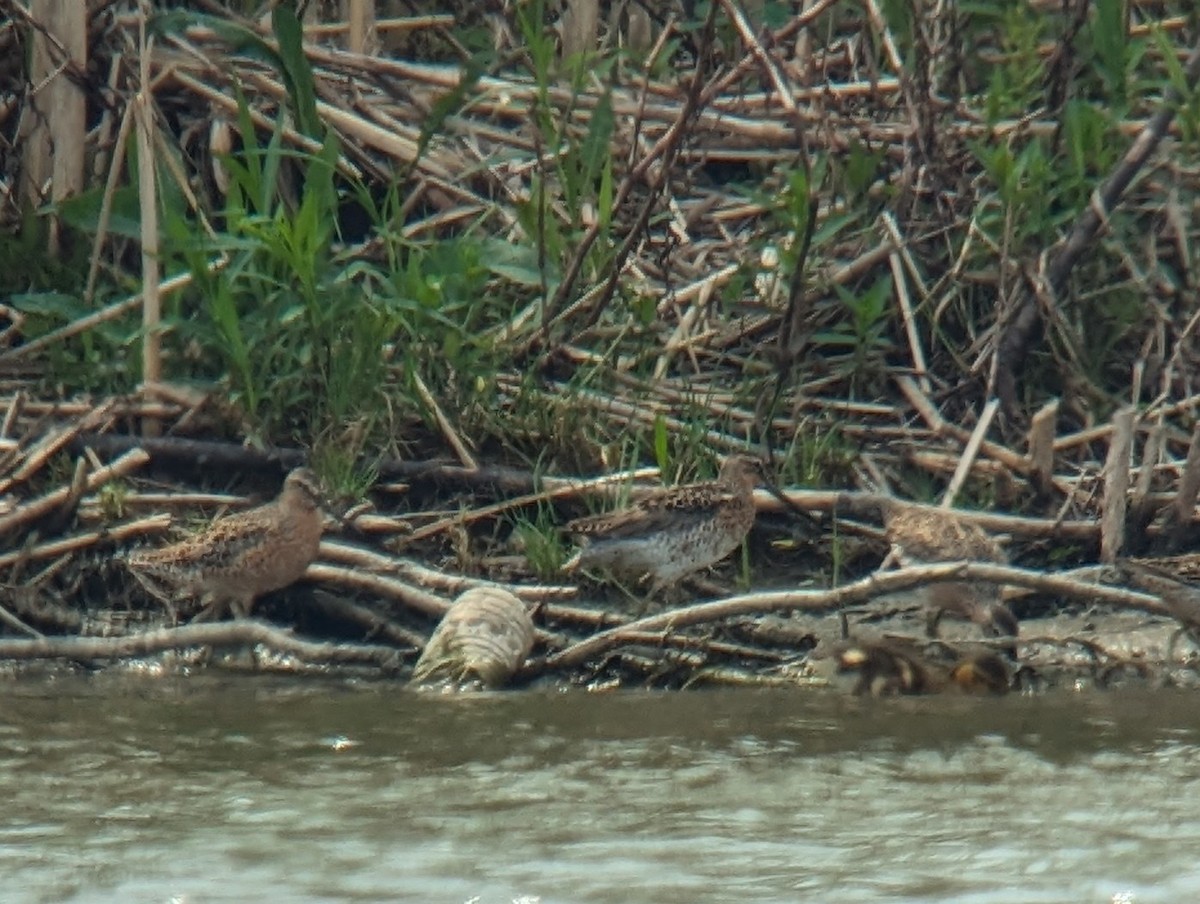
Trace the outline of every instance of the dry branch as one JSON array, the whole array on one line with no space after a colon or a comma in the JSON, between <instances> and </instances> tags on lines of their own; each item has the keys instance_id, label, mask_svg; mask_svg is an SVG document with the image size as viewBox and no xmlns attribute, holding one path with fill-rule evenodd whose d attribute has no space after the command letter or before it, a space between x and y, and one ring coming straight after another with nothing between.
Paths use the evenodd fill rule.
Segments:
<instances>
[{"instance_id":1,"label":"dry branch","mask_svg":"<svg viewBox=\"0 0 1200 904\"><path fill-rule=\"evenodd\" d=\"M0 536L45 516L63 505L71 494L71 487L63 487L25 504L17 507L4 516L0 516ZM151 457L142 449L134 449L121 456L109 465L94 471L87 477L86 492L92 492L112 479L125 476L148 462Z\"/></svg>"},{"instance_id":2,"label":"dry branch","mask_svg":"<svg viewBox=\"0 0 1200 904\"><path fill-rule=\"evenodd\" d=\"M394 648L352 644L316 643L302 640L285 631L259 621L239 620L220 624L196 624L173 628L166 628L118 637L42 637L28 640L0 638L0 659L20 660L66 659L79 661L125 659L199 646L234 647L260 645L311 664L374 665L391 672L399 667L400 657Z\"/></svg>"},{"instance_id":3,"label":"dry branch","mask_svg":"<svg viewBox=\"0 0 1200 904\"><path fill-rule=\"evenodd\" d=\"M590 442L607 453L664 425L673 455L692 460L747 446L747 437L792 452L813 447L815 477L803 453L784 458L803 480L842 488L868 469L905 495L995 499L1022 514L965 511L962 516L994 532L1010 534L1028 557L1105 557L1121 549L1120 529L1184 543L1195 522L1200 491L1200 393L1193 383L1198 314L1184 309L1196 243L1190 212L1198 182L1191 159L1164 159L1138 191L1130 181L1169 128L1178 96L1130 98L1131 113L1106 125L1135 142L1041 275L1041 313L1027 287L1002 330L989 300L1006 296L1017 271L1011 221L1000 236L984 222L997 200L975 149L1034 142L1056 155L1064 125L1055 109L993 122L974 96L951 96L946 60L918 47L919 72L875 0L856 16L834 0L811 2L779 28L753 25L753 13L732 1L709 4L734 42L710 54L715 45L689 24L668 17L638 45L652 47L638 72L615 60L610 78L579 83L518 69L524 58L501 12L491 17L505 66L475 76L458 46L451 64L361 52L371 43L365 22L305 26L318 111L338 144L337 173L371 192L394 187L405 197L392 226L413 247L480 231L541 255L533 289L521 283L518 296L505 276L492 273L485 291L512 301L476 337L496 347L495 416L533 407L582 416ZM479 434L462 397L415 369L404 391L382 386L397 409L435 413L436 431L410 411L394 435L428 456L450 448L458 461L382 461L375 499L388 513L357 513L343 522L377 548L363 549L327 539L307 576L345 594L320 601L328 615L410 646L421 639L371 607L420 623L444 613L448 597L470 587L501 587L536 605L535 617L564 633L542 632L552 662L588 659L618 643L640 647L620 659L642 675L723 674L726 681L756 680L737 671L711 671L712 657L753 659L756 648L677 629L734 615L844 605L860 584L818 594L748 595L632 621L625 614L564 604L575 586L520 587L479 576L503 574L514 558L470 549L471 576L389 553L450 531L493 522L498 539L519 506L561 503L579 492L616 492L614 475L590 481L544 475L595 469L572 442L543 426L518 436ZM303 448L269 450L196 438L221 421L219 392L179 393L150 378L139 401L49 398L38 384L51 353L144 305L155 336L153 274L144 292L91 312L34 338L30 312L0 305L0 533L12 543L0 560L12 576L28 561L54 559L53 582L76 594L94 576L85 549L163 528L165 515L105 529L66 528L74 519L96 528L99 505L74 511L98 474L84 472L91 452L151 456L161 471L285 470L307 461ZM113 195L124 179L124 147L136 126L143 158L165 164L159 184L144 165L142 202L172 180L202 228L229 188L201 189L204 135L211 155L238 152L232 123L239 117L239 89L251 124L265 136L278 130L285 153L314 153L321 143L291 126L289 79L214 29L194 28L138 43L139 14L106 18L112 30L90 37L97 78L42 25L11 3L19 26L49 42L54 67L47 75L101 110L102 122L86 138L98 179L108 179L85 295L90 299L98 274L129 255L110 231ZM1147 298L1147 323L1126 341L1138 349L1132 395L1077 378L1081 357L1069 317L1056 309L1080 251L1094 247L1106 217L1119 201L1145 229L1147 249L1117 248L1131 286ZM1038 323L1048 313L1074 372L1035 421L1025 451L986 438L996 401L979 397L992 361L999 399ZM567 162L611 101L612 221L603 226L595 210L567 210L559 163ZM804 236L779 236L790 170L824 158L837 163L810 189L809 233L821 228L811 260L794 271L788 296L780 252L785 248L806 262ZM859 297L867 285L889 278L895 298L882 317L879 344L856 366L828 337L845 340L849 316L831 290ZM1024 587L1163 615L1154 598L1059 575L1025 576ZM800 509L874 520L878 498L843 491L788 491ZM1129 454L1139 433L1108 418L1111 397L1142 407L1153 425L1131 491ZM0 126L37 106L47 83L0 91ZM860 152L879 160L855 208L841 166ZM133 417L159 420L179 435L141 440L126 431ZM378 20L377 29L445 29L453 17ZM479 460L486 449L517 450L509 461L539 460L538 472ZM763 419L756 401L787 364L778 402ZM1187 17L1138 24L1191 41ZM264 23L230 17L271 51L281 50ZM814 572L830 567L830 533L812 539ZM431 112L463 88L460 105L423 136ZM344 251L348 261L386 255L384 238ZM645 303L645 321L620 316L626 296ZM153 223L144 214L146 266L155 270ZM54 469L73 463L76 477L52 493ZM863 587L900 585L910 574L874 576ZM774 516L789 510L762 492L758 510ZM560 258L548 261L549 230L565 240ZM161 298L191 284L189 275L158 286ZM982 49L988 65L1012 65L994 46ZM533 227L520 208L536 198L541 220ZM321 43L350 30L351 51ZM433 30L421 38L454 45L454 34ZM977 580L982 566L945 566ZM779 527L780 517L761 518L760 534ZM604 24L575 30L605 40ZM671 48L699 41L693 58ZM150 494L123 500L143 511Z\"/></svg>"},{"instance_id":4,"label":"dry branch","mask_svg":"<svg viewBox=\"0 0 1200 904\"><path fill-rule=\"evenodd\" d=\"M874 573L858 581L833 590L785 591L749 594L691 606L640 619L595 635L545 659L538 668L546 670L572 668L624 642L627 635L640 636L641 632L674 630L740 616L789 611L829 612L865 602L878 596L934 582L973 579L999 584L1011 583L1051 593L1141 610L1170 617L1170 610L1155 597L1122 589L1012 567L977 563L948 563L904 568L886 573Z\"/></svg>"}]
</instances>

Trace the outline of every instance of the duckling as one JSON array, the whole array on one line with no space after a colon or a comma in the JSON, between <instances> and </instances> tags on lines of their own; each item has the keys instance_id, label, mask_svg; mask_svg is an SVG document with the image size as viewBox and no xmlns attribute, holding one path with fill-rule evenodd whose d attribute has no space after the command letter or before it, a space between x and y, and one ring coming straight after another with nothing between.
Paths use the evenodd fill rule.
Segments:
<instances>
[{"instance_id":1,"label":"duckling","mask_svg":"<svg viewBox=\"0 0 1200 904\"><path fill-rule=\"evenodd\" d=\"M814 654L809 661L814 673L846 688L846 677L853 678L847 689L854 695L886 696L940 693L955 690L973 694L1005 694L1011 686L1011 674L1003 659L990 651L976 651L960 656L948 667L924 653L914 644L898 638L883 640L842 641Z\"/></svg>"},{"instance_id":2,"label":"duckling","mask_svg":"<svg viewBox=\"0 0 1200 904\"><path fill-rule=\"evenodd\" d=\"M868 640L864 641L842 641L834 644L826 650L816 651L809 661L814 673L842 687L847 687L846 678L852 678L848 688L853 695L889 696L901 694L919 694L935 692L944 686L944 677L937 668L926 662L913 647L901 642Z\"/></svg>"},{"instance_id":3,"label":"duckling","mask_svg":"<svg viewBox=\"0 0 1200 904\"><path fill-rule=\"evenodd\" d=\"M1011 689L1012 676L1008 666L1002 658L989 651L984 651L965 656L952 666L949 673L950 684L967 693L1005 695Z\"/></svg>"}]
</instances>

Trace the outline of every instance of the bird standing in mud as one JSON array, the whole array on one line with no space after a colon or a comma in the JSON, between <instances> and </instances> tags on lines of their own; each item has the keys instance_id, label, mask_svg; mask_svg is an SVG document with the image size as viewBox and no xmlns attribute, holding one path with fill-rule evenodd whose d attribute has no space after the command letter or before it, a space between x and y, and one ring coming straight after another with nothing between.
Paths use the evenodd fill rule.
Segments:
<instances>
[{"instance_id":1,"label":"bird standing in mud","mask_svg":"<svg viewBox=\"0 0 1200 904\"><path fill-rule=\"evenodd\" d=\"M177 594L200 596L204 607L196 620L218 615L227 606L235 617L247 617L257 597L295 582L316 557L323 526L320 486L313 472L303 467L287 474L280 496L268 504L220 518L199 534L161 549L133 552L126 560L127 566L148 591L171 606L169 598L156 584L164 584Z\"/></svg>"},{"instance_id":2,"label":"bird standing in mud","mask_svg":"<svg viewBox=\"0 0 1200 904\"><path fill-rule=\"evenodd\" d=\"M754 487L765 479L761 460L752 455L738 454L724 459L717 480L671 487L638 499L625 509L570 521L565 529L584 544L564 567L564 571L601 567L619 575L650 582L649 597L690 574L721 561L741 544L755 520Z\"/></svg>"},{"instance_id":3,"label":"bird standing in mud","mask_svg":"<svg viewBox=\"0 0 1200 904\"><path fill-rule=\"evenodd\" d=\"M890 503L883 510L886 533L903 566L962 560L1001 564L1007 564L1007 557L998 542L977 526L959 518L947 510L916 507ZM984 582L943 582L930 585L926 590L931 608L927 625L928 636L937 636L938 623L944 614L951 614L979 624L987 635L1017 637L1019 629L1017 618L999 598L999 588Z\"/></svg>"}]
</instances>

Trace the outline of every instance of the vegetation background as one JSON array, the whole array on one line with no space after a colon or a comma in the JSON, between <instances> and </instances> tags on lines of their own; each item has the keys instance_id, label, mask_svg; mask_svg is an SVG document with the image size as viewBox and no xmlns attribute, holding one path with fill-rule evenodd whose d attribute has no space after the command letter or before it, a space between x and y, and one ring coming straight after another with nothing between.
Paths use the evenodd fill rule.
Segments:
<instances>
[{"instance_id":1,"label":"vegetation background","mask_svg":"<svg viewBox=\"0 0 1200 904\"><path fill-rule=\"evenodd\" d=\"M1198 18L1193 4L1128 0L696 2L265 3L87 3L85 67L56 67L85 99L81 190L57 198L21 181L44 81L35 73L39 7L2 2L3 193L0 294L8 297L0 369L50 398L140 396L172 434L308 449L324 479L348 496L361 495L393 460L440 457L519 464L537 473L576 474L655 462L670 482L713 472L714 455L751 445L771 448L780 483L798 486L885 484L905 496L1035 512L1093 511L1113 414L1129 409L1157 491L1172 490L1194 439L1197 347ZM1037 452L1036 415L1052 403L1051 459ZM973 431L990 442L962 456ZM548 528L548 509L528 523Z\"/></svg>"}]
</instances>

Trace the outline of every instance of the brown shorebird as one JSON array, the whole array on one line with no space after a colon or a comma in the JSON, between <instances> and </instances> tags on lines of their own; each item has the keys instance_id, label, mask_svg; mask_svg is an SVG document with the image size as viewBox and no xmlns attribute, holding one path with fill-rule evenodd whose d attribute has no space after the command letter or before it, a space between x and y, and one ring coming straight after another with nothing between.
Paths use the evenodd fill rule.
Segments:
<instances>
[{"instance_id":1,"label":"brown shorebird","mask_svg":"<svg viewBox=\"0 0 1200 904\"><path fill-rule=\"evenodd\" d=\"M1200 575L1200 557L1195 552L1176 556L1149 558L1119 559L1114 566L1134 588L1159 596L1169 613L1180 623L1180 628L1172 636L1168 644L1167 658L1172 658L1179 635L1186 634L1195 644L1200 645L1200 587L1195 583Z\"/></svg>"},{"instance_id":2,"label":"brown shorebird","mask_svg":"<svg viewBox=\"0 0 1200 904\"><path fill-rule=\"evenodd\" d=\"M1166 556L1124 558L1117 561L1116 567L1127 574L1125 576L1154 593L1164 587L1172 587L1172 582L1186 586L1195 586L1200 580L1200 553L1191 552ZM1156 579L1161 583L1156 587Z\"/></svg>"},{"instance_id":3,"label":"brown shorebird","mask_svg":"<svg viewBox=\"0 0 1200 904\"><path fill-rule=\"evenodd\" d=\"M157 584L167 585L172 593L200 597L204 606L196 620L218 615L227 606L235 617L246 617L258 596L285 587L298 579L316 556L322 530L321 493L316 476L304 467L288 474L279 497L267 504L220 518L199 534L161 549L132 552L126 560L128 567L148 591L171 606L170 599Z\"/></svg>"},{"instance_id":4,"label":"brown shorebird","mask_svg":"<svg viewBox=\"0 0 1200 904\"><path fill-rule=\"evenodd\" d=\"M754 487L764 480L763 464L757 457L742 454L726 457L716 480L673 487L639 498L623 510L572 520L565 529L584 544L564 567L565 572L597 567L636 580L650 580L649 597L690 574L721 561L742 543L755 519Z\"/></svg>"},{"instance_id":5,"label":"brown shorebird","mask_svg":"<svg viewBox=\"0 0 1200 904\"><path fill-rule=\"evenodd\" d=\"M1007 557L999 544L978 526L963 520L947 510L915 507L891 502L882 507L887 536L903 566L963 560L1007 565ZM950 614L979 624L987 635L1016 637L1019 631L1017 619L999 597L999 588L995 585L977 582L945 582L929 585L926 589L930 608L927 630L929 636L937 636L938 624L943 614Z\"/></svg>"}]
</instances>

